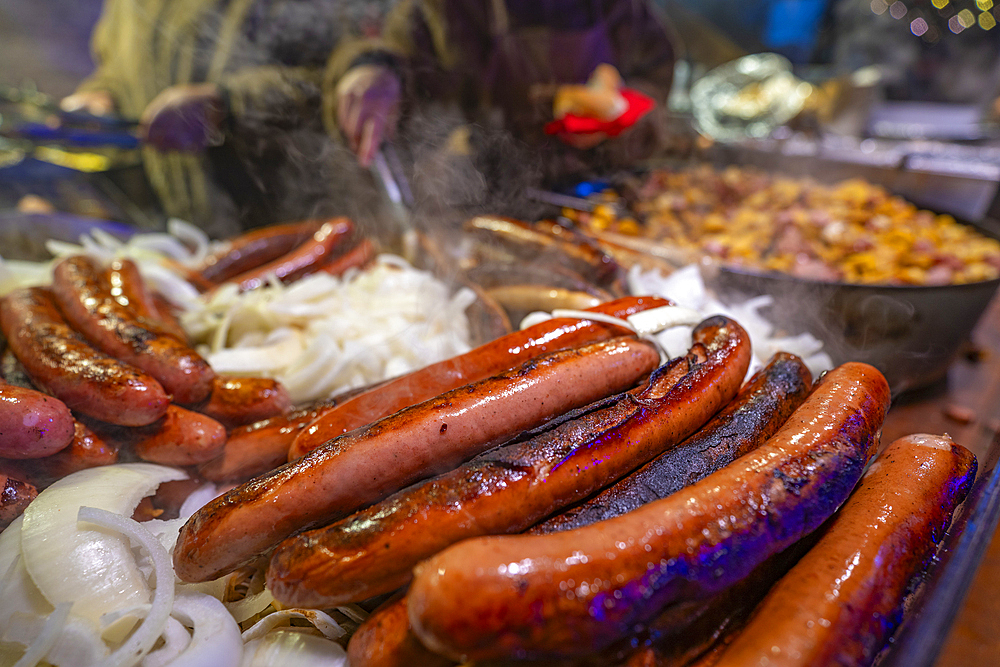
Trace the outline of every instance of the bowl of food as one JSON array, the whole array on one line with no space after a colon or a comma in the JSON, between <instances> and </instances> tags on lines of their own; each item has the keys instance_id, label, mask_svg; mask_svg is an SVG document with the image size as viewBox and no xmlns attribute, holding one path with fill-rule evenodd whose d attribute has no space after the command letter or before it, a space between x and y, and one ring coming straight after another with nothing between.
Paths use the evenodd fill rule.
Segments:
<instances>
[{"instance_id":1,"label":"bowl of food","mask_svg":"<svg viewBox=\"0 0 1000 667\"><path fill-rule=\"evenodd\" d=\"M768 317L788 333L809 332L823 341L835 364L857 359L873 364L886 374L895 390L914 389L940 380L1000 285L1000 243L972 225L959 222L951 216L925 211L878 186L856 178L832 185L745 168L700 166L683 170L654 169L634 185L633 218L609 215L610 206L576 218L582 227L607 243L647 249L668 248L676 257L703 263L706 284L726 303L766 294L774 298Z\"/></svg>"}]
</instances>

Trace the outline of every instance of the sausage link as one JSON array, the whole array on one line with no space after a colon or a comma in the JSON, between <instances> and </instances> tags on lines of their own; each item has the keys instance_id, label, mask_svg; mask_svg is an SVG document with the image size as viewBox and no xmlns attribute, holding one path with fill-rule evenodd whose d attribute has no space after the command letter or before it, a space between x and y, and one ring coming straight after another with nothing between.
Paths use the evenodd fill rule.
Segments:
<instances>
[{"instance_id":1,"label":"sausage link","mask_svg":"<svg viewBox=\"0 0 1000 667\"><path fill-rule=\"evenodd\" d=\"M317 270L328 261L336 246L353 232L354 224L346 218L336 218L321 225L313 236L287 253L271 261L234 276L230 280L238 284L241 290L253 290L265 284L269 276L275 276L283 282L290 282Z\"/></svg>"},{"instance_id":2,"label":"sausage link","mask_svg":"<svg viewBox=\"0 0 1000 667\"><path fill-rule=\"evenodd\" d=\"M153 424L136 429L128 435L134 454L142 460L163 465L187 466L204 463L217 457L223 449L226 439L226 430L220 423L205 415L185 409L175 405L171 405L162 419Z\"/></svg>"},{"instance_id":3,"label":"sausage link","mask_svg":"<svg viewBox=\"0 0 1000 667\"><path fill-rule=\"evenodd\" d=\"M291 410L291 401L286 388L276 380L269 378L216 376L213 382L211 395L206 403L199 405L193 409L214 419L230 429L278 416Z\"/></svg>"},{"instance_id":4,"label":"sausage link","mask_svg":"<svg viewBox=\"0 0 1000 667\"><path fill-rule=\"evenodd\" d=\"M409 616L415 632L430 649L443 654L475 660L516 656L536 657L581 655L598 651L646 623L671 604L705 598L745 578L757 565L818 527L846 499L876 447L879 431L889 403L889 388L883 375L867 364L848 363L830 372L788 421L766 444L682 491L619 517L574 530L550 534L474 538L456 544L417 566L408 596Z\"/></svg>"},{"instance_id":5,"label":"sausage link","mask_svg":"<svg viewBox=\"0 0 1000 667\"><path fill-rule=\"evenodd\" d=\"M35 287L16 290L0 300L0 324L10 347L37 387L63 401L70 409L110 423L133 426L148 424L164 416L169 401L166 392L156 380L132 366L121 362L98 351L85 342L66 322L57 308L51 292L44 288Z\"/></svg>"},{"instance_id":6,"label":"sausage link","mask_svg":"<svg viewBox=\"0 0 1000 667\"><path fill-rule=\"evenodd\" d=\"M214 482L242 482L272 470L286 462L290 446L294 436L315 419L319 412L318 408L304 408L287 414L258 421L231 431L220 455L199 467L201 477Z\"/></svg>"},{"instance_id":7,"label":"sausage link","mask_svg":"<svg viewBox=\"0 0 1000 667\"><path fill-rule=\"evenodd\" d=\"M589 346L556 352L530 361L511 371L459 388L385 418L369 426L334 439L304 457L233 490L196 512L182 529L174 555L175 569L185 581L205 581L235 568L296 532L336 520L409 484L454 467L473 456L572 409L630 387L657 365L659 356L651 344L632 338L621 338Z\"/></svg>"},{"instance_id":8,"label":"sausage link","mask_svg":"<svg viewBox=\"0 0 1000 667\"><path fill-rule=\"evenodd\" d=\"M68 407L57 399L37 391L16 386L0 381L0 447L0 457L19 459L33 459L52 455L68 446L73 439L74 429L74 419Z\"/></svg>"},{"instance_id":9,"label":"sausage link","mask_svg":"<svg viewBox=\"0 0 1000 667\"><path fill-rule=\"evenodd\" d=\"M135 263L129 259L121 258L112 260L105 273L105 280L109 287L112 298L121 306L132 311L142 326L160 334L172 335L180 341L186 343L188 342L187 334L170 311L163 306L148 288Z\"/></svg>"},{"instance_id":10,"label":"sausage link","mask_svg":"<svg viewBox=\"0 0 1000 667\"><path fill-rule=\"evenodd\" d=\"M37 496L38 492L36 488L28 482L0 469L0 532L4 529L19 516L20 516L31 501Z\"/></svg>"},{"instance_id":11,"label":"sausage link","mask_svg":"<svg viewBox=\"0 0 1000 667\"><path fill-rule=\"evenodd\" d=\"M818 543L773 587L750 621L719 659L718 667L753 666L758 667L848 665L869 665L900 621L905 593L933 556L957 506L964 499L974 479L977 467L974 455L947 437L918 434L895 440L875 460L857 488L824 531Z\"/></svg>"},{"instance_id":12,"label":"sausage link","mask_svg":"<svg viewBox=\"0 0 1000 667\"><path fill-rule=\"evenodd\" d=\"M405 596L390 599L372 612L361 624L350 638L347 648L348 664L352 667L450 667L456 664L453 660L432 652L422 645L409 628Z\"/></svg>"},{"instance_id":13,"label":"sausage link","mask_svg":"<svg viewBox=\"0 0 1000 667\"><path fill-rule=\"evenodd\" d=\"M211 391L214 373L206 361L192 349L173 336L155 332L145 326L133 310L123 307L112 295L111 286L103 281L103 272L91 259L85 256L77 256L64 259L54 268L53 293L67 321L103 352L143 370L156 378L177 403L186 404L196 403L206 399Z\"/></svg>"},{"instance_id":14,"label":"sausage link","mask_svg":"<svg viewBox=\"0 0 1000 667\"><path fill-rule=\"evenodd\" d=\"M742 388L736 398L707 424L689 438L586 502L553 517L531 529L531 534L542 534L577 528L624 514L652 501L664 498L718 470L764 443L780 428L805 399L811 388L811 374L803 362L795 355L780 352Z\"/></svg>"},{"instance_id":15,"label":"sausage link","mask_svg":"<svg viewBox=\"0 0 1000 667\"><path fill-rule=\"evenodd\" d=\"M326 410L304 431L294 439L288 460L295 460L334 437L363 426L392 413L466 384L481 380L514 367L544 353L609 339L629 332L619 326L586 319L555 318L522 330L508 334L464 354L431 365L391 381ZM656 297L626 297L592 308L592 312L623 318L635 313L672 304L667 300Z\"/></svg>"},{"instance_id":16,"label":"sausage link","mask_svg":"<svg viewBox=\"0 0 1000 667\"><path fill-rule=\"evenodd\" d=\"M6 346L0 359L0 377L5 382L9 384L27 389L37 389L21 363L10 348Z\"/></svg>"},{"instance_id":17,"label":"sausage link","mask_svg":"<svg viewBox=\"0 0 1000 667\"><path fill-rule=\"evenodd\" d=\"M280 602L293 606L334 606L391 591L408 582L415 564L455 542L475 536L518 532L618 479L696 430L736 394L750 361L750 340L739 325L723 317L708 319L694 330L695 348L705 347L706 360L696 364L680 358L662 367L639 393L623 395L606 407L588 413L523 442L510 444L485 454L451 472L405 490L342 521L286 540L273 554L267 576L268 588Z\"/></svg>"},{"instance_id":18,"label":"sausage link","mask_svg":"<svg viewBox=\"0 0 1000 667\"><path fill-rule=\"evenodd\" d=\"M221 252L215 253L206 258L205 264L199 273L201 278L212 283L222 283L283 256L311 238L319 229L320 223L316 221L308 221L269 226L247 232L229 241Z\"/></svg>"},{"instance_id":19,"label":"sausage link","mask_svg":"<svg viewBox=\"0 0 1000 667\"><path fill-rule=\"evenodd\" d=\"M76 421L74 425L74 436L69 446L56 454L45 458L22 462L25 466L31 482L41 489L57 480L84 469L117 463L119 458L119 448L115 443L105 440L83 423Z\"/></svg>"},{"instance_id":20,"label":"sausage link","mask_svg":"<svg viewBox=\"0 0 1000 667\"><path fill-rule=\"evenodd\" d=\"M376 251L374 243L368 239L363 239L352 248L341 255L332 258L320 267L323 272L340 277L350 269L355 268L362 268L371 262L376 257Z\"/></svg>"}]
</instances>

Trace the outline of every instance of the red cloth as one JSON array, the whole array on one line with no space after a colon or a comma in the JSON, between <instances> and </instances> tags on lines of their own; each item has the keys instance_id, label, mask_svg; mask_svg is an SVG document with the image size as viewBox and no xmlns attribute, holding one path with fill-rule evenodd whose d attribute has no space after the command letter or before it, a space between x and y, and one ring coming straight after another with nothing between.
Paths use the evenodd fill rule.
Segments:
<instances>
[{"instance_id":1,"label":"red cloth","mask_svg":"<svg viewBox=\"0 0 1000 667\"><path fill-rule=\"evenodd\" d=\"M586 134L603 133L611 137L618 136L621 132L635 124L642 117L652 110L655 104L651 98L635 90L623 88L620 92L628 104L627 109L617 118L611 121L604 121L594 118L568 114L562 119L551 121L545 125L545 132L550 135L567 134Z\"/></svg>"}]
</instances>

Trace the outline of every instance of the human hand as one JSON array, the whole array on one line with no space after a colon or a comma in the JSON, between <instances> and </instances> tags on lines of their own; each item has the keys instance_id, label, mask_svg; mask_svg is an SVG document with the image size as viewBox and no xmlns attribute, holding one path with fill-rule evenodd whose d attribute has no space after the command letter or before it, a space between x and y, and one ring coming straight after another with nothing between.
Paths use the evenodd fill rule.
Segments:
<instances>
[{"instance_id":1,"label":"human hand","mask_svg":"<svg viewBox=\"0 0 1000 667\"><path fill-rule=\"evenodd\" d=\"M595 132L583 134L564 132L558 135L563 142L572 147L581 150L586 150L595 147L608 139L608 135L603 132Z\"/></svg>"},{"instance_id":2,"label":"human hand","mask_svg":"<svg viewBox=\"0 0 1000 667\"><path fill-rule=\"evenodd\" d=\"M112 114L115 109L115 104L110 92L102 90L91 90L72 94L62 99L59 104L61 110L67 112L81 112L96 116L106 116Z\"/></svg>"},{"instance_id":3,"label":"human hand","mask_svg":"<svg viewBox=\"0 0 1000 667\"><path fill-rule=\"evenodd\" d=\"M147 105L140 120L140 136L150 145L160 150L196 152L223 142L223 126L227 112L218 88L215 84L203 83L171 86L160 93Z\"/></svg>"},{"instance_id":4,"label":"human hand","mask_svg":"<svg viewBox=\"0 0 1000 667\"><path fill-rule=\"evenodd\" d=\"M350 69L341 79L335 90L338 125L350 148L358 157L360 164L365 167L369 166L383 141L392 137L398 122L401 97L401 83L396 73L388 67L377 65L362 65Z\"/></svg>"}]
</instances>

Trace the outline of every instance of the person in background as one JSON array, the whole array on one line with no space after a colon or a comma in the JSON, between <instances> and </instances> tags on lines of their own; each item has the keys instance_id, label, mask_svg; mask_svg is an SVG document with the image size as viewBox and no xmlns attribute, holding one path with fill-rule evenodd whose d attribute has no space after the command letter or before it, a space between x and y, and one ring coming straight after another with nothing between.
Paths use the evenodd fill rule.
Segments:
<instances>
[{"instance_id":1,"label":"person in background","mask_svg":"<svg viewBox=\"0 0 1000 667\"><path fill-rule=\"evenodd\" d=\"M458 117L458 131L450 133L444 142L452 153L472 153L476 167L496 186L537 168L549 180L603 166L631 163L649 153L657 144L652 114L618 136L548 136L543 129L553 118L553 100L561 84L584 84L601 64L616 67L626 86L648 95L664 110L673 74L675 56L670 30L645 0L404 0L391 11L379 39L357 41L337 52L329 64L324 92L324 118L330 132L341 133L362 164L369 164L382 142L400 131L410 143L424 141L438 129L427 118ZM423 119L407 130L405 120L411 118Z\"/></svg>"},{"instance_id":2,"label":"person in background","mask_svg":"<svg viewBox=\"0 0 1000 667\"><path fill-rule=\"evenodd\" d=\"M360 8L338 0L106 0L91 41L97 68L74 94L61 100L63 110L118 115L124 119L139 120L145 172L167 215L195 222L215 236L226 236L247 227L322 214L337 180L331 162L337 152L322 130L320 106L324 65L348 29L369 22L369 34L377 33L378 17L350 15Z\"/></svg>"}]
</instances>

